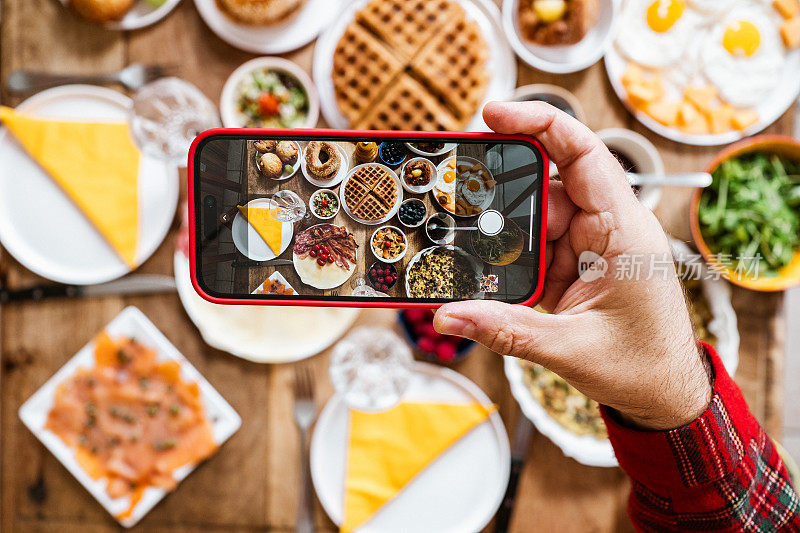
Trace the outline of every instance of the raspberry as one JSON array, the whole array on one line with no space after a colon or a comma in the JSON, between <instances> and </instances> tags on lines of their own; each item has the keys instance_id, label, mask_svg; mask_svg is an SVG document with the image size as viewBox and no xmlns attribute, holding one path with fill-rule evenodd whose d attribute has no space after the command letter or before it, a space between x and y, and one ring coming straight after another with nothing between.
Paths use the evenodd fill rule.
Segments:
<instances>
[{"instance_id":1,"label":"raspberry","mask_svg":"<svg viewBox=\"0 0 800 533\"><path fill-rule=\"evenodd\" d=\"M418 346L422 351L430 353L434 353L437 347L435 342L431 338L427 337L422 337L417 342Z\"/></svg>"},{"instance_id":2,"label":"raspberry","mask_svg":"<svg viewBox=\"0 0 800 533\"><path fill-rule=\"evenodd\" d=\"M436 344L435 351L436 356L443 362L450 362L454 361L456 357L457 351L456 345L449 341L445 340Z\"/></svg>"}]
</instances>

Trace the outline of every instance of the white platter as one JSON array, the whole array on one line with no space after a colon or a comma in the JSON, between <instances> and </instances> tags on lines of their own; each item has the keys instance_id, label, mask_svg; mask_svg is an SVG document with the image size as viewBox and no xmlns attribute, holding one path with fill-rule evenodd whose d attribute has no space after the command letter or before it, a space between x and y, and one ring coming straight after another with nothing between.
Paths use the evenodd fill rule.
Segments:
<instances>
[{"instance_id":1,"label":"white platter","mask_svg":"<svg viewBox=\"0 0 800 533\"><path fill-rule=\"evenodd\" d=\"M88 219L47 173L35 162L7 129L2 127L0 133L0 241L19 262L36 274L57 282L80 285L100 283L126 275L131 269L116 253ZM179 194L179 180L177 168L143 154L140 159L139 176L139 238L135 257L138 264L145 262L162 242L173 222ZM41 92L24 101L17 109L33 116L57 119L127 121L131 104L130 98L110 89L84 85L66 85Z\"/></svg>"},{"instance_id":2,"label":"white platter","mask_svg":"<svg viewBox=\"0 0 800 533\"><path fill-rule=\"evenodd\" d=\"M90 341L36 392L19 410L20 419L48 449L113 517L128 509L130 498L111 499L105 491L106 479L93 480L80 465L73 452L59 437L45 428L48 413L52 407L58 386L73 375L81 367L91 367L95 366L94 341ZM128 307L121 312L105 329L111 337L127 336L135 338L146 346L156 349L158 360L172 360L180 362L182 378L187 381L196 382L199 386L207 418L211 424L215 443L220 446L241 426L241 418L208 382L164 336L141 311L134 307ZM149 487L145 491L141 499L134 507L130 516L118 521L125 527L132 527L155 506L168 492L161 488ZM180 483L197 465L187 465L174 471L173 476Z\"/></svg>"},{"instance_id":3,"label":"white platter","mask_svg":"<svg viewBox=\"0 0 800 533\"><path fill-rule=\"evenodd\" d=\"M474 164L478 164L482 166L484 170L494 177L494 175L486 164L474 158L466 156L452 156L441 161L437 167L437 178L430 192L434 195L434 206L440 206L439 202L435 199L435 194L434 190L439 180L443 178L444 173L451 169L447 165L452 159L456 159L457 167L459 161L465 161ZM488 190L490 191L485 200L478 206L483 212L491 206L496 194L496 186ZM459 215L441 206L444 211L455 217L464 218L471 218L479 215ZM454 192L454 199L458 196ZM458 184L458 176L455 183Z\"/></svg>"},{"instance_id":4,"label":"white platter","mask_svg":"<svg viewBox=\"0 0 800 533\"><path fill-rule=\"evenodd\" d=\"M377 512L371 520L357 530L361 533L379 532L384 533L420 531L434 531L438 533L458 533L482 530L494 515L502 500L508 481L510 466L510 456L508 438L500 416L496 412L459 440L412 480L398 495ZM349 411L341 396L336 395L328 401L318 418L311 441L311 472L314 486L323 508L337 525L342 523L346 458L348 443ZM488 407L492 402L473 382L452 370L417 361L404 401L461 402L476 401Z\"/></svg>"},{"instance_id":5,"label":"white platter","mask_svg":"<svg viewBox=\"0 0 800 533\"><path fill-rule=\"evenodd\" d=\"M337 143L332 143L340 153L341 161L340 167L335 176L329 180L322 180L310 176L307 170L306 165L305 157L301 157L300 164L303 175L308 182L317 187L326 188L333 188L339 184L348 176L349 162L349 158L343 147ZM305 148L303 151L303 156L305 156Z\"/></svg>"},{"instance_id":6,"label":"white platter","mask_svg":"<svg viewBox=\"0 0 800 533\"><path fill-rule=\"evenodd\" d=\"M157 7L154 7L144 0L136 0L130 10L119 20L102 23L106 28L114 30L134 30L146 27L155 23L163 19L179 4L181 0L165 0L163 4ZM63 6L69 7L69 0L59 0Z\"/></svg>"},{"instance_id":7,"label":"white platter","mask_svg":"<svg viewBox=\"0 0 800 533\"><path fill-rule=\"evenodd\" d=\"M238 251L250 259L256 261L266 261L278 257L274 252L255 229L237 209L232 225L232 235L234 244ZM281 254L290 246L293 235L293 224L289 222L282 222L281 230ZM260 198L249 201L246 207L261 208L269 208L271 200L267 198Z\"/></svg>"},{"instance_id":8,"label":"white platter","mask_svg":"<svg viewBox=\"0 0 800 533\"><path fill-rule=\"evenodd\" d=\"M482 103L475 115L464 130L469 131L489 131L482 118L482 108L485 103L494 100L506 100L511 96L516 85L517 69L514 53L507 41L500 23L500 12L496 5L489 0L454 0L466 10L468 17L478 24L486 42L489 54L486 67L490 74L490 81ZM317 40L313 63L313 77L319 91L323 116L330 127L336 129L350 129L350 122L339 110L332 80L333 59L335 48L350 22L354 19L355 13L366 5L367 0L354 0L335 16L335 20Z\"/></svg>"},{"instance_id":9,"label":"white platter","mask_svg":"<svg viewBox=\"0 0 800 533\"><path fill-rule=\"evenodd\" d=\"M400 179L396 173L388 167L379 163L366 163L355 167L348 172L339 191L339 195L340 205L347 215L355 221L361 224L368 225L377 225L382 224L388 221L396 214L403 199L403 187ZM395 203L386 215L380 219L376 220L366 220L353 215L345 199L345 187L348 181L358 169L368 166L377 166L388 172L394 179L397 190L397 197Z\"/></svg>"},{"instance_id":10,"label":"white platter","mask_svg":"<svg viewBox=\"0 0 800 533\"><path fill-rule=\"evenodd\" d=\"M557 74L565 74L581 71L601 60L610 40L615 33L620 0L600 0L600 9L598 22L593 26L580 42L573 45L557 46L542 46L527 41L520 35L518 25L518 8L520 0L504 0L502 8L503 26L513 49L522 60L532 67L542 71Z\"/></svg>"},{"instance_id":11,"label":"white platter","mask_svg":"<svg viewBox=\"0 0 800 533\"><path fill-rule=\"evenodd\" d=\"M227 305L213 304L201 298L195 291L191 283L188 259L180 251L174 254L174 269L179 298L188 316L198 329L204 341L212 347L256 363L287 363L302 360L325 350L347 331L360 313L360 309L345 308ZM315 324L314 332L310 335L307 324Z\"/></svg>"},{"instance_id":12,"label":"white platter","mask_svg":"<svg viewBox=\"0 0 800 533\"><path fill-rule=\"evenodd\" d=\"M250 294L255 294L259 291L263 289L267 281L276 281L282 284L293 291L296 296L297 292L289 283L285 278L279 271L275 271L263 282L255 289Z\"/></svg>"},{"instance_id":13,"label":"white platter","mask_svg":"<svg viewBox=\"0 0 800 533\"><path fill-rule=\"evenodd\" d=\"M222 12L214 0L194 0L195 5L204 21L217 36L231 45L246 51L258 54L280 54L294 50L309 43L332 21L336 19L341 8L341 0L307 0L297 13L289 16L286 20L267 25L250 25L239 23Z\"/></svg>"},{"instance_id":14,"label":"white platter","mask_svg":"<svg viewBox=\"0 0 800 533\"><path fill-rule=\"evenodd\" d=\"M356 268L356 264L351 264L349 270L345 270L339 267L335 262L321 268L335 268L340 270L341 274L339 277L327 284L314 283L312 280L303 277L297 269L300 258L297 254L293 253L292 256L293 263L296 272L300 278L302 283L321 290L333 289L342 285L352 276ZM322 225L335 225L328 222L325 222L311 226L303 231L307 231L313 228ZM310 257L305 259L316 261L316 259ZM358 254L358 250L356 248L356 258Z\"/></svg>"}]
</instances>

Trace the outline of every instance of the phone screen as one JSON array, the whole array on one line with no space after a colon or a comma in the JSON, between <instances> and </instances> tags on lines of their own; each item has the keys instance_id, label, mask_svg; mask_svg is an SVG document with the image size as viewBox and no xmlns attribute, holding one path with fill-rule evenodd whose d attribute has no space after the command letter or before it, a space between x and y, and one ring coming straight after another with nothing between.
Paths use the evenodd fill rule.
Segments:
<instances>
[{"instance_id":1,"label":"phone screen","mask_svg":"<svg viewBox=\"0 0 800 533\"><path fill-rule=\"evenodd\" d=\"M376 132L374 137L342 137L342 133L312 136L215 134L200 140L193 153L192 175L194 215L194 272L199 288L214 299L253 303L274 303L278 301L351 302L355 305L377 298L389 298L380 304L437 303L469 299L494 299L516 304L530 301L539 284L544 158L535 145L523 140L494 135L399 138L393 134Z\"/></svg>"}]
</instances>

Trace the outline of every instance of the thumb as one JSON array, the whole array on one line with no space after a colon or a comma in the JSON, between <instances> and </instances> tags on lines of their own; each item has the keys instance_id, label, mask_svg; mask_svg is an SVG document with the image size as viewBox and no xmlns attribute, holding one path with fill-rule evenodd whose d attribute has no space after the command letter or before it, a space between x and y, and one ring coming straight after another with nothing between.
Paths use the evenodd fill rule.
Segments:
<instances>
[{"instance_id":1,"label":"thumb","mask_svg":"<svg viewBox=\"0 0 800 533\"><path fill-rule=\"evenodd\" d=\"M575 338L571 333L582 331L579 323L580 317L576 315L553 315L540 312L526 306L514 305L488 300L473 300L446 304L435 313L434 327L441 334L453 335L471 339L502 355L509 355L537 362L549 367L559 366L557 359L570 356Z\"/></svg>"}]
</instances>

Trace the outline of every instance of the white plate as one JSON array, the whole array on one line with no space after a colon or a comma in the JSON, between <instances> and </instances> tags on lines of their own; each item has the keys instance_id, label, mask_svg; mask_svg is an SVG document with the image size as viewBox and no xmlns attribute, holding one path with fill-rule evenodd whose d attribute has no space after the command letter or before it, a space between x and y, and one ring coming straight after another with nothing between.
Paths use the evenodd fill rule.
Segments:
<instances>
[{"instance_id":1,"label":"white plate","mask_svg":"<svg viewBox=\"0 0 800 533\"><path fill-rule=\"evenodd\" d=\"M423 255L427 255L439 248L445 248L456 251L468 259L473 266L475 270L476 279L480 280L483 270L483 265L461 248L450 244L446 245L437 245L426 248L415 254L409 262L406 267L404 279L405 283L405 289L407 297L414 298L411 294L409 281L411 268L421 259ZM485 291L478 291L472 297L472 299L485 299Z\"/></svg>"},{"instance_id":2,"label":"white plate","mask_svg":"<svg viewBox=\"0 0 800 533\"><path fill-rule=\"evenodd\" d=\"M111 499L105 491L106 479L93 480L79 464L70 448L55 434L45 428L48 413L52 407L57 387L72 376L80 367L91 367L95 366L94 341L90 341L36 392L19 410L20 419L48 449L113 517L129 508L129 498ZM180 362L182 378L187 381L196 382L199 386L206 416L211 424L215 443L220 446L241 426L241 419L233 409L206 380L164 336L141 311L134 307L128 307L121 312L105 329L111 337L134 337L144 345L156 349L158 360L172 360ZM163 488L150 487L145 490L142 498L134 507L130 517L119 521L124 527L131 527L150 511L167 493ZM174 471L173 476L180 483L197 465L187 465Z\"/></svg>"},{"instance_id":3,"label":"white plate","mask_svg":"<svg viewBox=\"0 0 800 533\"><path fill-rule=\"evenodd\" d=\"M245 123L239 113L237 101L237 91L239 84L247 78L253 71L261 69L271 69L285 72L297 79L305 91L308 99L309 109L305 122L300 126L306 128L316 128L319 116L319 99L316 88L306 72L293 62L277 57L259 57L248 61L239 66L228 78L225 83L220 98L220 114L224 127L231 128L243 128ZM196 0L196 3L208 1L214 4L215 0Z\"/></svg>"},{"instance_id":4,"label":"white plate","mask_svg":"<svg viewBox=\"0 0 800 533\"><path fill-rule=\"evenodd\" d=\"M282 284L293 291L296 296L297 292L289 283L285 278L279 271L275 271L260 285L255 290L250 293L255 294L259 291L263 289L267 281L276 281Z\"/></svg>"},{"instance_id":5,"label":"white plate","mask_svg":"<svg viewBox=\"0 0 800 533\"><path fill-rule=\"evenodd\" d=\"M513 51L507 41L500 23L500 13L496 5L489 0L454 0L465 9L468 17L478 24L486 42L489 55L485 65L490 75L490 81L482 103L475 115L466 128L466 131L489 131L482 118L482 108L485 103L494 100L507 100L513 92L516 85L517 66ZM321 96L322 113L330 127L336 129L349 129L351 123L339 110L332 80L333 59L335 48L350 22L354 19L355 13L366 5L367 0L354 0L337 15L335 20L317 40L313 63L313 77Z\"/></svg>"},{"instance_id":6,"label":"white plate","mask_svg":"<svg viewBox=\"0 0 800 533\"><path fill-rule=\"evenodd\" d=\"M345 270L334 263L330 264L322 268L338 268L341 272L340 277L327 284L314 283L310 280L303 277L297 269L298 262L301 260L297 254L293 253L292 256L293 263L296 272L301 279L301 282L312 287L323 290L332 289L340 286L346 282L351 277L355 271L355 264L351 264L349 270ZM334 225L327 221L322 223L311 226L303 231L307 231L312 228L323 225ZM359 251L356 248L356 259ZM314 261L317 259L309 258L305 258Z\"/></svg>"},{"instance_id":7,"label":"white plate","mask_svg":"<svg viewBox=\"0 0 800 533\"><path fill-rule=\"evenodd\" d=\"M489 170L486 164L476 159L466 156L453 156L441 161L437 167L437 179L432 188L430 193L434 195L434 205L441 205L435 199L435 193L433 190L440 179L443 179L443 174L451 169L447 166L448 162L455 158L457 162L457 167L459 161L465 161L474 164L480 164L493 178L494 174ZM494 199L496 192L496 187L489 189L489 193L483 203L474 207L479 207L483 212L490 207ZM479 215L459 215L451 212L442 206L445 211L455 217L464 218L470 218ZM458 176L455 183L458 184ZM454 200L456 196L454 193Z\"/></svg>"},{"instance_id":8,"label":"white plate","mask_svg":"<svg viewBox=\"0 0 800 533\"><path fill-rule=\"evenodd\" d=\"M377 225L385 223L389 220L396 214L403 199L403 188L400 179L396 173L388 167L379 163L367 163L357 166L350 170L339 191L339 197L341 205L347 215L357 222L366 225ZM380 167L391 174L395 181L397 189L397 198L395 203L387 214L379 220L366 220L356 217L351 211L345 200L345 187L347 182L358 169L367 166L376 166Z\"/></svg>"},{"instance_id":9,"label":"white plate","mask_svg":"<svg viewBox=\"0 0 800 533\"><path fill-rule=\"evenodd\" d=\"M416 193L423 194L429 192L434 186L438 178L438 171L436 165L431 161L425 157L414 157L416 158L407 159L400 168L398 174L403 188L410 193ZM430 169L430 180L428 184L424 186L413 186L407 183L404 177L405 168L408 163L419 160L424 161Z\"/></svg>"},{"instance_id":10,"label":"white plate","mask_svg":"<svg viewBox=\"0 0 800 533\"><path fill-rule=\"evenodd\" d=\"M428 157L432 157L444 155L457 148L458 145L455 143L445 143L442 149L438 151L431 153L423 151L413 146L413 143L405 143L406 147L411 151L418 155Z\"/></svg>"},{"instance_id":11,"label":"white plate","mask_svg":"<svg viewBox=\"0 0 800 533\"><path fill-rule=\"evenodd\" d=\"M307 0L299 9L297 13L291 15L286 20L267 25L250 25L239 23L225 14L218 6L215 0L195 0L195 4L202 18L216 35L231 45L246 51L258 54L280 54L294 50L309 43L332 21L336 19L341 7L341 0Z\"/></svg>"},{"instance_id":12,"label":"white plate","mask_svg":"<svg viewBox=\"0 0 800 533\"><path fill-rule=\"evenodd\" d=\"M623 56L612 42L606 49L605 60L605 68L611 84L617 96L635 118L650 130L668 139L685 144L700 146L714 146L732 143L762 131L782 116L793 104L800 93L800 49L787 52L786 59L781 78L777 83L773 93L754 108L760 117L758 122L744 131L732 131L721 134L693 135L684 133L677 129L664 126L653 119L643 112L633 108L628 101L627 94L621 80L629 60Z\"/></svg>"},{"instance_id":13,"label":"white plate","mask_svg":"<svg viewBox=\"0 0 800 533\"><path fill-rule=\"evenodd\" d=\"M237 209L232 225L232 235L234 244L238 251L250 259L256 261L266 261L278 257L256 230ZM289 222L282 222L280 254L284 252L290 245L293 234L293 224ZM267 198L260 198L249 201L246 207L263 208L269 208L271 200Z\"/></svg>"},{"instance_id":14,"label":"white plate","mask_svg":"<svg viewBox=\"0 0 800 533\"><path fill-rule=\"evenodd\" d=\"M283 172L280 178L269 178L265 176L262 170L260 159L263 154L257 151L254 152L254 159L259 175L265 179L272 181L284 181L294 177L297 173L301 165L300 161L303 159L303 152L300 146L295 141L291 141L297 149L297 160L293 166L293 172L289 173ZM283 164L285 169L286 164Z\"/></svg>"},{"instance_id":15,"label":"white plate","mask_svg":"<svg viewBox=\"0 0 800 533\"><path fill-rule=\"evenodd\" d=\"M502 10L503 26L511 44L518 56L530 66L545 72L560 74L572 73L586 69L601 59L616 26L620 0L600 0L600 9L598 22L593 26L582 40L574 45L556 46L547 46L537 45L526 40L520 35L517 23L519 0L504 0Z\"/></svg>"},{"instance_id":16,"label":"white plate","mask_svg":"<svg viewBox=\"0 0 800 533\"><path fill-rule=\"evenodd\" d=\"M130 270L87 218L55 182L25 151L15 138L3 127L0 133L0 241L19 262L35 273L57 282L82 285L105 282L127 274ZM141 265L156 250L166 236L174 217L179 194L179 181L177 169L143 154L140 159L139 178L139 237L135 260ZM81 85L68 85L41 92L20 104L16 109L34 116L61 119L127 121L132 100L118 92L100 87Z\"/></svg>"},{"instance_id":17,"label":"white plate","mask_svg":"<svg viewBox=\"0 0 800 533\"><path fill-rule=\"evenodd\" d=\"M106 28L114 30L136 30L153 24L164 18L179 4L181 0L165 0L163 4L158 7L154 7L144 0L136 0L130 10L119 20L102 23ZM64 7L69 7L69 0L59 0Z\"/></svg>"},{"instance_id":18,"label":"white plate","mask_svg":"<svg viewBox=\"0 0 800 533\"><path fill-rule=\"evenodd\" d=\"M433 461L358 531L387 533L416 531L457 532L479 531L490 521L501 502L508 482L510 461L508 437L499 414L495 412ZM349 412L341 396L335 395L328 401L316 423L311 443L311 472L314 486L323 508L337 525L342 524L346 457L348 446ZM452 370L417 361L404 401L454 402L476 401L487 406L491 405L489 398L471 381Z\"/></svg>"},{"instance_id":19,"label":"white plate","mask_svg":"<svg viewBox=\"0 0 800 533\"><path fill-rule=\"evenodd\" d=\"M328 348L349 328L358 316L360 309L352 308L340 308L228 305L213 304L201 298L195 291L191 283L188 260L180 251L174 254L174 270L179 298L188 316L198 329L207 345L241 358L258 363L285 363L298 361L314 355ZM307 324L315 324L314 332L310 335Z\"/></svg>"},{"instance_id":20,"label":"white plate","mask_svg":"<svg viewBox=\"0 0 800 533\"><path fill-rule=\"evenodd\" d=\"M334 145L339 152L340 153L341 161L340 167L336 175L330 180L321 180L310 176L306 168L306 164L305 157L302 157L300 163L303 175L309 183L318 187L327 188L333 188L343 181L348 174L349 164L349 158L346 152L342 146L334 143ZM305 149L302 154L305 155Z\"/></svg>"}]
</instances>

